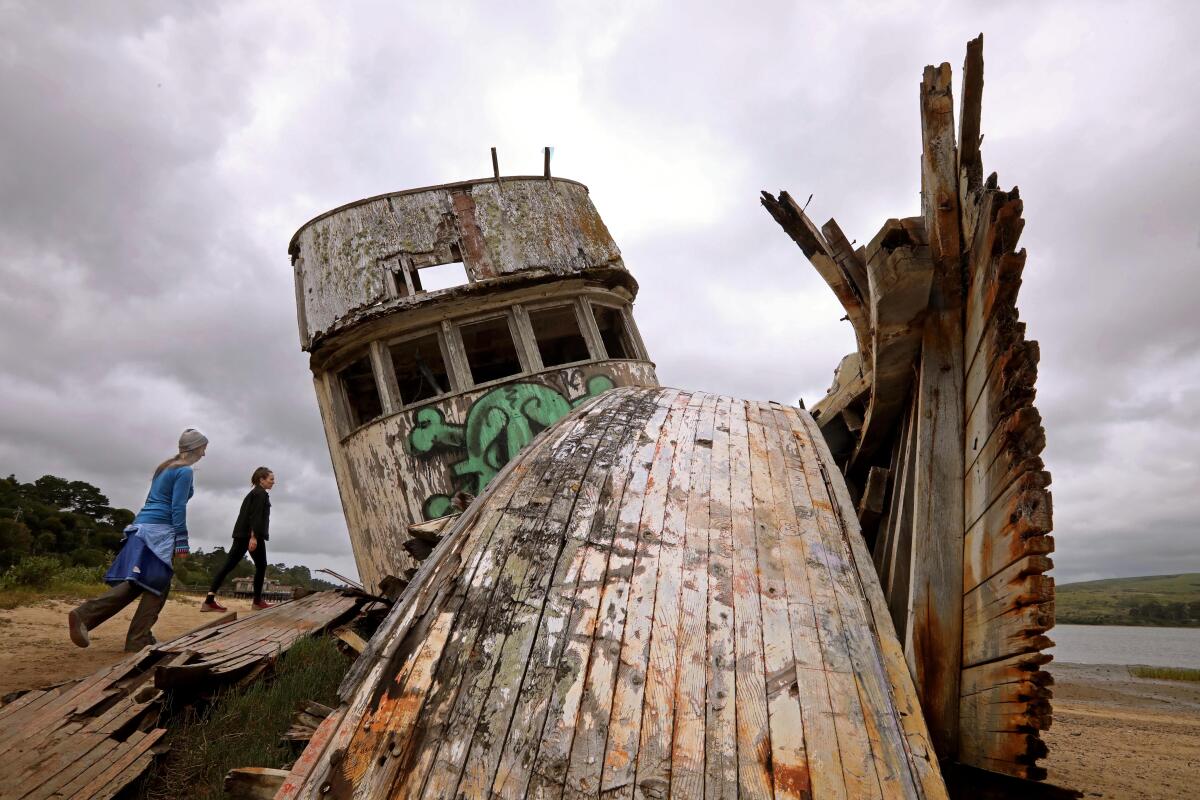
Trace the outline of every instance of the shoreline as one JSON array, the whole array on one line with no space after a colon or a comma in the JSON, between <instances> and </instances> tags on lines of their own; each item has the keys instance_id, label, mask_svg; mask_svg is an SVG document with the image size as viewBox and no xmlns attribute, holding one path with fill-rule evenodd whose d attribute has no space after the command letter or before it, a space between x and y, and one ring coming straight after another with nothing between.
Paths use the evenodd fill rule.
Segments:
<instances>
[{"instance_id":1,"label":"shoreline","mask_svg":"<svg viewBox=\"0 0 1200 800\"><path fill-rule=\"evenodd\" d=\"M1054 661L1044 667L1053 677L1053 724L1041 734L1051 751L1045 762L1049 783L1082 791L1085 797L1101 797L1119 800L1150 800L1192 797L1200 783L1200 683L1132 677L1128 665L1071 663Z\"/></svg>"}]
</instances>

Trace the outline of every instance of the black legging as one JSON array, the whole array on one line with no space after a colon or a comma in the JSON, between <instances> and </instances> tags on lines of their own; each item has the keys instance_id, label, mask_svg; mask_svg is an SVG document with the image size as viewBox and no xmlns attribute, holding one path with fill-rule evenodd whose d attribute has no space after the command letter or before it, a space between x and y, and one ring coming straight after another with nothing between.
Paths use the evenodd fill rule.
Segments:
<instances>
[{"instance_id":1,"label":"black legging","mask_svg":"<svg viewBox=\"0 0 1200 800\"><path fill-rule=\"evenodd\" d=\"M225 563L215 577L210 588L210 594L215 595L230 572L236 568L248 551L249 538L235 538ZM255 565L254 588L254 601L259 602L261 598L267 564L266 547L266 542L258 538L256 548L250 555Z\"/></svg>"}]
</instances>

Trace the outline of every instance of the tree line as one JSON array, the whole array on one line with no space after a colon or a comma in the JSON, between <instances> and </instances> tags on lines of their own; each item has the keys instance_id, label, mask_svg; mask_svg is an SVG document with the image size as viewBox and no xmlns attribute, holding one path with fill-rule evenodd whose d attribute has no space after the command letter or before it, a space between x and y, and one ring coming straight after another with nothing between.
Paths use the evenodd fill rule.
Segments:
<instances>
[{"instance_id":1,"label":"tree line","mask_svg":"<svg viewBox=\"0 0 1200 800\"><path fill-rule=\"evenodd\" d=\"M98 568L106 567L120 548L124 529L134 518L133 511L113 506L99 488L83 481L74 481L52 475L45 475L30 483L23 483L11 474L0 481L0 573L43 573L57 564L64 570L75 567ZM176 583L187 586L204 586L226 558L227 549L219 547L209 551L195 550L189 558L175 560ZM332 584L313 577L306 566L269 565L267 577L288 585L317 589L332 588ZM236 577L253 575L253 568L247 558L231 574Z\"/></svg>"}]
</instances>

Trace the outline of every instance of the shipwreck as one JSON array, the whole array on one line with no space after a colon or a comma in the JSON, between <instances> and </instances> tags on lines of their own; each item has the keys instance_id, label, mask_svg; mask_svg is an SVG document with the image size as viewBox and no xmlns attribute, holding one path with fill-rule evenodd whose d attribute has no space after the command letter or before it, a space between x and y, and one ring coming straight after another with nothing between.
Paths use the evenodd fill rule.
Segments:
<instances>
[{"instance_id":1,"label":"shipwreck","mask_svg":"<svg viewBox=\"0 0 1200 800\"><path fill-rule=\"evenodd\" d=\"M785 191L760 201L835 292L853 328L858 348L840 363L828 395L810 409L661 387L632 313L638 286L582 184L545 174L489 178L388 194L343 206L304 224L291 241L301 342L307 351L358 569L367 591L392 598L392 609L345 680L341 705L325 718L278 790L278 798L366 797L843 797L1050 796L1039 734L1051 721L1048 632L1054 622L1049 477L1039 456L1046 439L1033 400L1038 350L1025 336L1015 305L1024 261L1020 196L984 174L981 155L982 36L968 44L956 130L949 64L926 67L920 86L922 204L916 216L887 220L868 244L856 248L833 220L818 228ZM458 270L458 285L427 288L435 270Z\"/></svg>"}]
</instances>

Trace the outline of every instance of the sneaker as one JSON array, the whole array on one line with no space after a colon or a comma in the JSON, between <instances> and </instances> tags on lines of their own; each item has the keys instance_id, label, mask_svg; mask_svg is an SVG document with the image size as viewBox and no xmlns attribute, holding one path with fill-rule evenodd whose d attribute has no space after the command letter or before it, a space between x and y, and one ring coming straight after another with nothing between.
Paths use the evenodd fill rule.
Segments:
<instances>
[{"instance_id":1,"label":"sneaker","mask_svg":"<svg viewBox=\"0 0 1200 800\"><path fill-rule=\"evenodd\" d=\"M201 612L224 612L228 610L227 608L221 605L214 599L207 599L201 604Z\"/></svg>"},{"instance_id":2,"label":"sneaker","mask_svg":"<svg viewBox=\"0 0 1200 800\"><path fill-rule=\"evenodd\" d=\"M78 610L73 610L68 614L69 633L71 641L80 648L87 648L90 644L90 639L88 630L81 617Z\"/></svg>"},{"instance_id":3,"label":"sneaker","mask_svg":"<svg viewBox=\"0 0 1200 800\"><path fill-rule=\"evenodd\" d=\"M142 642L132 642L127 640L123 650L128 653L132 653L139 652L146 647L153 647L159 643L152 633L147 634Z\"/></svg>"},{"instance_id":4,"label":"sneaker","mask_svg":"<svg viewBox=\"0 0 1200 800\"><path fill-rule=\"evenodd\" d=\"M270 608L274 606L274 604L264 601L260 600L252 603L252 607L256 609L262 610Z\"/></svg>"}]
</instances>

